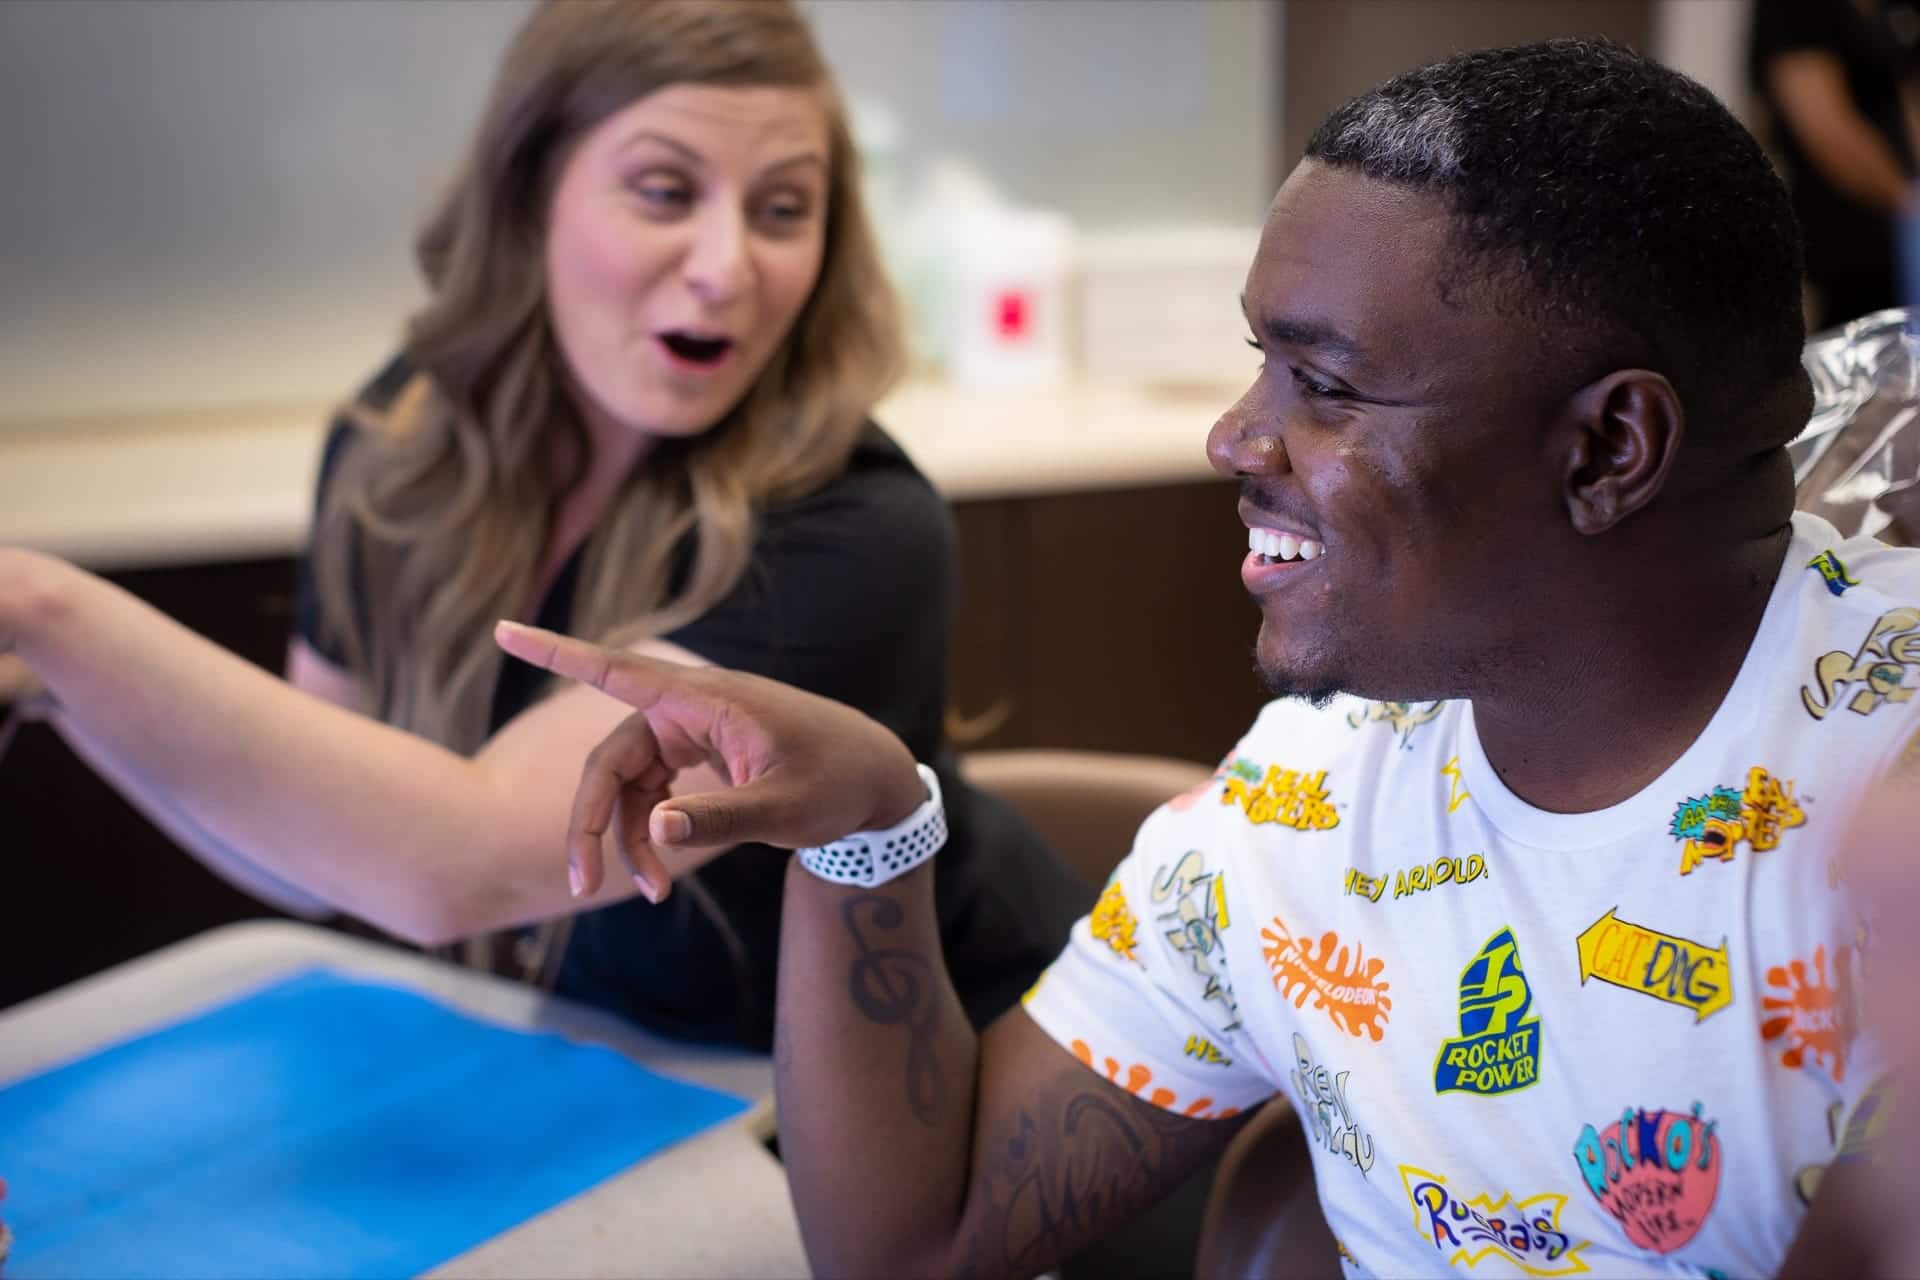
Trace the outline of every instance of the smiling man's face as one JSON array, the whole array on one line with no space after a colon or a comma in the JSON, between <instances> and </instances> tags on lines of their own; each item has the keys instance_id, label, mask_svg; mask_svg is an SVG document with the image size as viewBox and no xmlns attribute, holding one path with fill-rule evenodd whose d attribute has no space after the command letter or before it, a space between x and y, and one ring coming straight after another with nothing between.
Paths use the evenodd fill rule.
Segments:
<instances>
[{"instance_id":1,"label":"smiling man's face","mask_svg":"<svg viewBox=\"0 0 1920 1280\"><path fill-rule=\"evenodd\" d=\"M1464 286L1447 207L1435 196L1308 161L1293 173L1274 201L1246 285L1244 307L1265 362L1253 385L1213 428L1207 446L1216 469L1242 477L1241 515L1254 534L1241 573L1262 611L1258 662L1274 693L1313 696L1342 690L1391 700L1463 696L1484 688L1522 652L1557 593L1580 589L1552 573L1553 550L1571 535L1547 425L1574 386L1542 356L1551 346L1517 307L1493 307L1490 288Z\"/></svg>"}]
</instances>

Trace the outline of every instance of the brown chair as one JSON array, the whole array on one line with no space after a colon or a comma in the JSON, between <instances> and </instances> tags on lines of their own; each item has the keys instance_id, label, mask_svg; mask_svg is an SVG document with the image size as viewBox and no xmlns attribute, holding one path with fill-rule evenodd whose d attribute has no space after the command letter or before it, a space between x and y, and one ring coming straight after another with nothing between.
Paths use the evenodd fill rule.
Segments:
<instances>
[{"instance_id":1,"label":"brown chair","mask_svg":"<svg viewBox=\"0 0 1920 1280\"><path fill-rule=\"evenodd\" d=\"M970 783L1000 797L1025 818L1085 880L1095 887L1103 885L1114 867L1130 851L1138 826L1161 803L1206 781L1212 772L1207 765L1161 756L1054 749L1010 749L968 752L960 758L961 771Z\"/></svg>"},{"instance_id":2,"label":"brown chair","mask_svg":"<svg viewBox=\"0 0 1920 1280\"><path fill-rule=\"evenodd\" d=\"M1204 1280L1239 1280L1243 1277L1338 1277L1337 1247L1319 1212L1305 1137L1292 1107L1283 1096L1268 1104L1232 1142L1215 1169L1202 1172L1157 1210L1062 1267L1065 1280L1096 1276L1103 1280L1194 1274ZM1130 851L1139 825L1159 804L1208 780L1209 766L1160 756L1045 749L974 751L961 757L961 771L972 784L999 796L1017 811L1092 885L1103 884L1118 861Z\"/></svg>"}]
</instances>

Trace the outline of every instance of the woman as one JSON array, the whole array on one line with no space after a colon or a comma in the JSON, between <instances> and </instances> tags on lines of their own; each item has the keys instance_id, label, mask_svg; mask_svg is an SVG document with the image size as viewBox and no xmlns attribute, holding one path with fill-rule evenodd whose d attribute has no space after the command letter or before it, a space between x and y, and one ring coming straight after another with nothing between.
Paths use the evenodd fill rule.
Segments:
<instances>
[{"instance_id":1,"label":"woman","mask_svg":"<svg viewBox=\"0 0 1920 1280\"><path fill-rule=\"evenodd\" d=\"M671 1035L768 1045L783 857L752 847L632 863L633 874L564 883L553 867L581 760L627 710L584 685L547 692L532 667L504 665L489 636L495 617L530 618L672 659L762 672L861 707L941 764L961 858L942 858L946 942L979 1021L1013 1001L1056 951L1084 900L1075 882L1006 811L964 791L939 738L951 595L951 527L940 499L867 415L900 363L895 312L859 200L857 163L843 111L804 23L787 0L559 0L536 9L510 48L466 163L418 243L432 297L410 326L402 355L368 387L329 439L300 622L282 684L75 567L21 550L0 552L0 639L48 689L53 723L79 753L203 861L244 887L295 910L342 910L424 945L581 913L554 957L558 989ZM687 889L653 906L669 879Z\"/></svg>"}]
</instances>

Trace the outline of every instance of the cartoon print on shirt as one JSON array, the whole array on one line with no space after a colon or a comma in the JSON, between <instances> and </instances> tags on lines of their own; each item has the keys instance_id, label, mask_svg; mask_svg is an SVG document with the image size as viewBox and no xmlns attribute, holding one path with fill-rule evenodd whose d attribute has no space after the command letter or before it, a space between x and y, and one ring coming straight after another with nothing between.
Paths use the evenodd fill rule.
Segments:
<instances>
[{"instance_id":1,"label":"cartoon print on shirt","mask_svg":"<svg viewBox=\"0 0 1920 1280\"><path fill-rule=\"evenodd\" d=\"M1851 947L1838 946L1831 980L1827 972L1827 953L1824 945L1815 945L1811 979L1805 962L1796 958L1784 966L1770 966L1765 975L1769 993L1763 993L1764 1014L1759 1033L1764 1041L1785 1040L1779 1061L1789 1069L1801 1069L1810 1054L1815 1063L1826 1068L1835 1084L1844 1082L1844 1056L1850 1032L1851 974Z\"/></svg>"},{"instance_id":2,"label":"cartoon print on shirt","mask_svg":"<svg viewBox=\"0 0 1920 1280\"><path fill-rule=\"evenodd\" d=\"M1185 955L1194 973L1203 980L1201 999L1218 1007L1221 1032L1235 1032L1241 1024L1228 970L1222 933L1230 924L1225 895L1223 874L1207 870L1202 852L1190 849L1176 864L1156 870L1152 883L1152 900L1159 909L1154 922L1174 951Z\"/></svg>"},{"instance_id":3,"label":"cartoon print on shirt","mask_svg":"<svg viewBox=\"0 0 1920 1280\"><path fill-rule=\"evenodd\" d=\"M1291 1037L1296 1061L1291 1079L1311 1140L1323 1146L1331 1153L1344 1158L1365 1176L1374 1164L1374 1144L1371 1134L1360 1130L1352 1115L1347 1099L1348 1070L1330 1074L1328 1067L1316 1063L1305 1038L1296 1031Z\"/></svg>"},{"instance_id":4,"label":"cartoon print on shirt","mask_svg":"<svg viewBox=\"0 0 1920 1280\"><path fill-rule=\"evenodd\" d=\"M1340 824L1337 811L1326 790L1326 769L1311 774L1271 764L1263 772L1257 763L1240 756L1228 768L1221 798L1222 805L1238 805L1253 824L1276 824L1304 832L1332 829Z\"/></svg>"},{"instance_id":5,"label":"cartoon print on shirt","mask_svg":"<svg viewBox=\"0 0 1920 1280\"><path fill-rule=\"evenodd\" d=\"M1471 794L1466 790L1457 754L1449 759L1440 771L1442 777L1449 781L1449 794L1447 808L1447 812L1450 816L1467 800L1471 798Z\"/></svg>"},{"instance_id":6,"label":"cartoon print on shirt","mask_svg":"<svg viewBox=\"0 0 1920 1280\"><path fill-rule=\"evenodd\" d=\"M1831 1158L1829 1160L1801 1166L1796 1172L1794 1180L1795 1191L1803 1205L1811 1205ZM1826 1120L1830 1143L1838 1144L1839 1121L1843 1111L1844 1103L1836 1101L1826 1107Z\"/></svg>"},{"instance_id":7,"label":"cartoon print on shirt","mask_svg":"<svg viewBox=\"0 0 1920 1280\"><path fill-rule=\"evenodd\" d=\"M1804 1165L1797 1171L1794 1181L1795 1191L1803 1204L1811 1206L1829 1164L1857 1160L1872 1160L1889 1124L1892 1105L1888 1076L1880 1076L1856 1100L1852 1114L1842 1127L1843 1102L1834 1102L1828 1106L1826 1117L1830 1143L1835 1147L1829 1161Z\"/></svg>"},{"instance_id":8,"label":"cartoon print on shirt","mask_svg":"<svg viewBox=\"0 0 1920 1280\"><path fill-rule=\"evenodd\" d=\"M1424 1240L1430 1240L1449 1266L1463 1262L1471 1270L1489 1256L1499 1257L1532 1277L1574 1276L1590 1270L1579 1254L1590 1242L1574 1242L1561 1228L1560 1218L1569 1197L1561 1193L1543 1193L1516 1201L1510 1193L1501 1193L1496 1200L1485 1193L1463 1198L1447 1187L1447 1177L1403 1164L1398 1168L1414 1213L1414 1230Z\"/></svg>"},{"instance_id":9,"label":"cartoon print on shirt","mask_svg":"<svg viewBox=\"0 0 1920 1280\"><path fill-rule=\"evenodd\" d=\"M1369 959L1357 943L1350 954L1334 931L1327 931L1317 940L1298 941L1277 915L1261 932L1262 951L1271 970L1274 987L1284 999L1291 999L1296 1009L1303 1008L1311 995L1316 1009L1324 1009L1338 1029L1358 1038L1364 1033L1377 1043L1382 1038L1392 1005L1389 982L1379 978L1385 962L1377 957Z\"/></svg>"},{"instance_id":10,"label":"cartoon print on shirt","mask_svg":"<svg viewBox=\"0 0 1920 1280\"><path fill-rule=\"evenodd\" d=\"M1721 1180L1722 1146L1712 1121L1703 1120L1703 1104L1694 1102L1691 1112L1629 1108L1603 1130L1585 1124L1571 1152L1590 1192L1636 1247L1667 1255L1687 1244L1699 1232L1714 1204Z\"/></svg>"},{"instance_id":11,"label":"cartoon print on shirt","mask_svg":"<svg viewBox=\"0 0 1920 1280\"><path fill-rule=\"evenodd\" d=\"M1444 700L1424 703L1394 702L1370 702L1364 707L1348 714L1346 723L1355 730L1372 723L1384 723L1389 725L1401 749L1410 749L1410 739L1415 729L1437 718L1445 706Z\"/></svg>"},{"instance_id":12,"label":"cartoon print on shirt","mask_svg":"<svg viewBox=\"0 0 1920 1280\"><path fill-rule=\"evenodd\" d=\"M1916 730L1903 747L1895 763L1889 772L1889 776L1901 776L1915 772L1920 772L1920 730Z\"/></svg>"},{"instance_id":13,"label":"cartoon print on shirt","mask_svg":"<svg viewBox=\"0 0 1920 1280\"><path fill-rule=\"evenodd\" d=\"M1436 1059L1434 1077L1436 1094L1458 1091L1484 1096L1506 1094L1538 1083L1541 1052L1541 1028L1539 1015L1530 1015L1532 995L1510 926L1502 928L1489 938L1463 970L1459 986L1459 1038L1443 1041Z\"/></svg>"},{"instance_id":14,"label":"cartoon print on shirt","mask_svg":"<svg viewBox=\"0 0 1920 1280\"><path fill-rule=\"evenodd\" d=\"M1784 830L1805 824L1805 813L1794 796L1793 781L1777 779L1761 766L1751 767L1743 790L1718 785L1708 795L1687 799L1677 807L1668 833L1683 843L1679 874L1688 875L1708 857L1731 862L1742 840L1758 853L1777 848Z\"/></svg>"},{"instance_id":15,"label":"cartoon print on shirt","mask_svg":"<svg viewBox=\"0 0 1920 1280\"><path fill-rule=\"evenodd\" d=\"M1853 577L1840 559L1832 550L1820 552L1806 563L1806 567L1818 571L1829 592L1835 596L1842 596L1848 588L1860 585Z\"/></svg>"},{"instance_id":16,"label":"cartoon print on shirt","mask_svg":"<svg viewBox=\"0 0 1920 1280\"><path fill-rule=\"evenodd\" d=\"M1111 950L1123 958L1136 964L1142 964L1135 952L1137 944L1136 933L1138 921L1129 908L1118 877L1110 880L1093 907L1089 917L1089 927L1093 937L1106 943Z\"/></svg>"},{"instance_id":17,"label":"cartoon print on shirt","mask_svg":"<svg viewBox=\"0 0 1920 1280\"><path fill-rule=\"evenodd\" d=\"M1207 1065L1229 1066L1233 1061L1209 1039L1198 1035L1189 1035L1183 1049L1184 1056Z\"/></svg>"},{"instance_id":18,"label":"cartoon print on shirt","mask_svg":"<svg viewBox=\"0 0 1920 1280\"><path fill-rule=\"evenodd\" d=\"M1091 1069L1102 1072L1109 1081L1159 1108L1192 1118L1207 1119L1224 1119L1240 1113L1238 1107L1227 1107L1216 1110L1212 1097L1202 1096L1183 1105L1172 1088L1153 1085L1153 1072L1147 1065L1136 1063L1125 1066L1112 1057L1102 1057L1096 1064L1096 1054L1083 1039L1073 1039L1069 1047L1074 1056Z\"/></svg>"},{"instance_id":19,"label":"cartoon print on shirt","mask_svg":"<svg viewBox=\"0 0 1920 1280\"><path fill-rule=\"evenodd\" d=\"M1583 986L1591 978L1693 1011L1696 1025L1733 1002L1732 978L1726 938L1716 948L1620 919L1611 908L1576 938L1579 976Z\"/></svg>"},{"instance_id":20,"label":"cartoon print on shirt","mask_svg":"<svg viewBox=\"0 0 1920 1280\"><path fill-rule=\"evenodd\" d=\"M1397 871L1393 879L1393 898L1397 899L1447 884L1465 885L1481 879L1489 874L1485 858L1482 854L1473 854L1464 859L1456 857L1441 857L1428 864L1420 864ZM1372 878L1354 867L1348 867L1343 890L1347 896L1360 896L1371 902L1379 902L1387 886L1387 877Z\"/></svg>"},{"instance_id":21,"label":"cartoon print on shirt","mask_svg":"<svg viewBox=\"0 0 1920 1280\"><path fill-rule=\"evenodd\" d=\"M1822 655L1815 661L1813 684L1801 687L1802 705L1815 720L1824 720L1831 711L1842 705L1858 715L1868 715L1887 703L1907 703L1915 693L1914 679L1920 678L1920 606L1890 609L1875 622L1859 649L1850 655L1837 649Z\"/></svg>"}]
</instances>

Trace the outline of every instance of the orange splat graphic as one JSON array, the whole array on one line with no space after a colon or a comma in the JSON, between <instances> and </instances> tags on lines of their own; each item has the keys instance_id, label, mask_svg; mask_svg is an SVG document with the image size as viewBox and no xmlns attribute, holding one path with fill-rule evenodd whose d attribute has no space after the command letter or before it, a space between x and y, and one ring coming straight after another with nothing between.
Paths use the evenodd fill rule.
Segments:
<instances>
[{"instance_id":1,"label":"orange splat graphic","mask_svg":"<svg viewBox=\"0 0 1920 1280\"><path fill-rule=\"evenodd\" d=\"M1143 1064L1130 1064L1124 1067L1113 1057L1102 1057L1097 1064L1093 1051L1084 1040L1074 1039L1070 1045L1071 1051L1085 1065L1104 1074L1109 1081L1158 1107L1190 1118L1223 1119L1238 1114L1239 1108L1232 1106L1213 1111L1214 1103L1210 1097L1203 1096L1183 1106L1179 1102L1174 1090L1161 1086L1149 1088L1153 1079L1151 1068Z\"/></svg>"},{"instance_id":2,"label":"orange splat graphic","mask_svg":"<svg viewBox=\"0 0 1920 1280\"><path fill-rule=\"evenodd\" d=\"M1140 963L1135 955L1137 919L1129 908L1119 881L1115 879L1106 886L1092 910L1089 921L1089 927L1093 937L1106 943L1112 950L1130 961Z\"/></svg>"},{"instance_id":3,"label":"orange splat graphic","mask_svg":"<svg viewBox=\"0 0 1920 1280\"><path fill-rule=\"evenodd\" d=\"M1763 1007L1767 1015L1760 1028L1764 1041L1786 1038L1786 1046L1779 1057L1783 1067L1801 1069L1810 1051L1815 1063L1827 1067L1835 1084L1844 1081L1844 1053L1849 1031L1849 947L1838 947L1831 980L1827 972L1825 946L1816 946L1813 955L1813 979L1809 980L1805 963L1796 959L1786 966L1772 966L1766 971L1766 984L1781 995L1764 994Z\"/></svg>"},{"instance_id":4,"label":"orange splat graphic","mask_svg":"<svg viewBox=\"0 0 1920 1280\"><path fill-rule=\"evenodd\" d=\"M1390 984L1379 977L1385 963L1381 958L1367 958L1358 943L1350 952L1330 930L1318 940L1297 941L1277 916L1270 926L1262 928L1263 952L1271 970L1275 989L1301 1009L1311 995L1317 1008L1325 1009L1337 1028L1358 1038L1364 1030L1375 1042L1381 1040L1391 1007Z\"/></svg>"}]
</instances>

